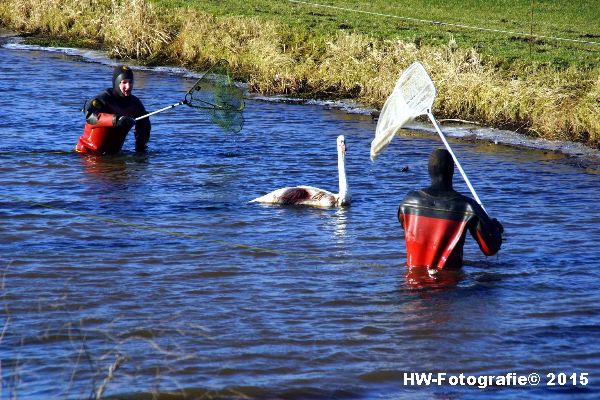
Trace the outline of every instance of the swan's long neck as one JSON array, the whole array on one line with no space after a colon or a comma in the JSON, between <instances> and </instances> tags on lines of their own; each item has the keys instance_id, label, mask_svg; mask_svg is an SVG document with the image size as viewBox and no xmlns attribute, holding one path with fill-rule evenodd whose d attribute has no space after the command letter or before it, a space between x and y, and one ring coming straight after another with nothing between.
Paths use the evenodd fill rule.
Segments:
<instances>
[{"instance_id":1,"label":"swan's long neck","mask_svg":"<svg viewBox=\"0 0 600 400\"><path fill-rule=\"evenodd\" d=\"M342 148L342 146L338 146L338 163L339 183L339 187L338 202L342 205L346 203L348 198L350 194L348 189L346 173L345 168L345 149Z\"/></svg>"}]
</instances>

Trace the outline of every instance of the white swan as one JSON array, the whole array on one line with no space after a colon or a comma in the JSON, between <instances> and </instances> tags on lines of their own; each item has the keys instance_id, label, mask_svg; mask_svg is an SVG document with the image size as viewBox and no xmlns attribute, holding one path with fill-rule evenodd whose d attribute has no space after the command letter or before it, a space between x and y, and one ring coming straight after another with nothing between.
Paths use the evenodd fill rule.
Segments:
<instances>
[{"instance_id":1,"label":"white swan","mask_svg":"<svg viewBox=\"0 0 600 400\"><path fill-rule=\"evenodd\" d=\"M344 135L340 135L337 139L338 167L339 179L339 193L335 194L319 188L308 186L285 187L271 192L263 196L250 200L253 202L288 205L299 205L321 207L338 207L350 205L351 199L351 195L348 188L345 170L345 160L346 148Z\"/></svg>"}]
</instances>

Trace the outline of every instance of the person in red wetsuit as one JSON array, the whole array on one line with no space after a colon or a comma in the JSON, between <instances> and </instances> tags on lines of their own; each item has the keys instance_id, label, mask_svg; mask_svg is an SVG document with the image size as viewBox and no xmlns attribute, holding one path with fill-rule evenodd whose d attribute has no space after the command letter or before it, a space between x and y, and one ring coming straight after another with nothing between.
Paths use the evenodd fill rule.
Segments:
<instances>
[{"instance_id":1,"label":"person in red wetsuit","mask_svg":"<svg viewBox=\"0 0 600 400\"><path fill-rule=\"evenodd\" d=\"M112 76L112 88L107 89L85 103L83 111L86 119L83 135L78 139L75 150L82 153L109 154L115 154L121 150L128 132L135 125L135 151L145 151L150 136L151 126L149 117L136 122L134 118L147 114L142 102L132 94L134 82L133 71L127 66L121 65L114 68Z\"/></svg>"},{"instance_id":2,"label":"person in red wetsuit","mask_svg":"<svg viewBox=\"0 0 600 400\"><path fill-rule=\"evenodd\" d=\"M431 186L408 193L400 205L398 211L398 218L405 232L408 270L420 268L420 272L414 271L417 275L426 269L430 277L443 270L458 270L462 267L463 257L463 247L468 229L482 251L487 257L496 254L501 247L503 227L496 219L491 219L476 201L457 192L453 188L452 180L454 172L454 164L451 154L445 149L435 149L429 157L428 170L431 180Z\"/></svg>"}]
</instances>

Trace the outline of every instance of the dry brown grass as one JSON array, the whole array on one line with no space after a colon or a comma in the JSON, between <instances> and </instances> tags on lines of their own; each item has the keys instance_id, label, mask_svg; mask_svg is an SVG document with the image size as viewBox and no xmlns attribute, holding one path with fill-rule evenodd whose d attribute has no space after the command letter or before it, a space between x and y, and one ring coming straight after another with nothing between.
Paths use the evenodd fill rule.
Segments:
<instances>
[{"instance_id":1,"label":"dry brown grass","mask_svg":"<svg viewBox=\"0 0 600 400\"><path fill-rule=\"evenodd\" d=\"M419 47L412 43L375 40L363 35L340 33L326 43L314 43L287 33L285 27L248 17L215 17L189 8L176 13L158 9L146 0L5 0L0 6L0 20L6 26L19 31L49 34L55 36L85 38L103 44L111 55L148 62L168 61L196 69L203 69L224 57L231 65L237 78L247 81L251 90L266 94L286 94L336 98L352 97L366 105L380 107L392 89L401 71L415 60L421 61L429 71L436 84L438 95L433 111L440 117L473 120L487 125L510 128L545 138L580 141L596 146L600 146L600 66L590 72L572 69L560 72L543 68L523 67L532 69L525 73L500 72L484 64L476 50L458 49L453 40L441 47Z\"/></svg>"},{"instance_id":2,"label":"dry brown grass","mask_svg":"<svg viewBox=\"0 0 600 400\"><path fill-rule=\"evenodd\" d=\"M113 0L113 7L111 7L106 20L102 24L101 34L105 42L109 44L110 50L113 56L124 58L151 59L161 55L165 47L171 43L172 37L171 27L160 17L156 8L150 3L144 0L117 1Z\"/></svg>"},{"instance_id":3,"label":"dry brown grass","mask_svg":"<svg viewBox=\"0 0 600 400\"><path fill-rule=\"evenodd\" d=\"M107 48L111 56L127 58L150 59L160 54L171 41L171 34L168 26L158 14L156 8L145 0L37 0L8 0L0 4L0 20L7 26L22 32L46 34L64 38L80 38L101 43Z\"/></svg>"}]
</instances>

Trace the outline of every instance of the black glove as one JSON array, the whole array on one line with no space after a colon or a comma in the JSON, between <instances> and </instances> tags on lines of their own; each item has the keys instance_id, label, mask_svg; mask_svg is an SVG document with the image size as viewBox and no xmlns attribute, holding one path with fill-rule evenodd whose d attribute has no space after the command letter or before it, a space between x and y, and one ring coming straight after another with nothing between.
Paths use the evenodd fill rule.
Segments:
<instances>
[{"instance_id":1,"label":"black glove","mask_svg":"<svg viewBox=\"0 0 600 400\"><path fill-rule=\"evenodd\" d=\"M125 128L129 130L134 124L135 126L135 119L132 118L127 116L120 116L117 120L116 126L118 127Z\"/></svg>"},{"instance_id":2,"label":"black glove","mask_svg":"<svg viewBox=\"0 0 600 400\"><path fill-rule=\"evenodd\" d=\"M503 234L504 230L503 226L497 219L493 218L492 221L498 230L499 230L501 234L502 232Z\"/></svg>"}]
</instances>

